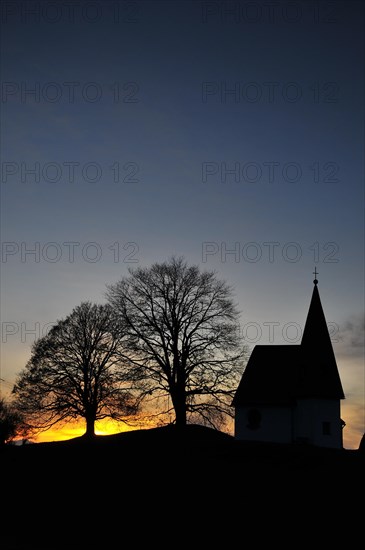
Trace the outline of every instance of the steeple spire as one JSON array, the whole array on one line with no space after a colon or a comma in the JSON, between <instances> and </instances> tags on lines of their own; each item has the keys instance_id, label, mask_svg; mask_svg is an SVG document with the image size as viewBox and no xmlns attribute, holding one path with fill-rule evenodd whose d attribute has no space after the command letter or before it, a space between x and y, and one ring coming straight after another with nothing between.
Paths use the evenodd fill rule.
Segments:
<instances>
[{"instance_id":1,"label":"steeple spire","mask_svg":"<svg viewBox=\"0 0 365 550\"><path fill-rule=\"evenodd\" d=\"M318 280L317 277L318 273L316 269L316 266L315 269L313 273L315 276L315 278L313 282L316 286L318 284Z\"/></svg>"},{"instance_id":2,"label":"steeple spire","mask_svg":"<svg viewBox=\"0 0 365 550\"><path fill-rule=\"evenodd\" d=\"M318 279L315 277L313 292L305 325L301 344L306 357L306 385L309 384L314 391L323 397L339 398L343 399L344 395L338 371L331 340L321 302L318 289ZM314 276L317 277L318 273L315 268Z\"/></svg>"}]
</instances>

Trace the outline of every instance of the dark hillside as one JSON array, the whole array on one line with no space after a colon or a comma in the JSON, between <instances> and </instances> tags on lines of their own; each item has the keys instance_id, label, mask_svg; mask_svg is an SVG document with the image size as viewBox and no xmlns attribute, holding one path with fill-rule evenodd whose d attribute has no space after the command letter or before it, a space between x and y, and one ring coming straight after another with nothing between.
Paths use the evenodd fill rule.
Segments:
<instances>
[{"instance_id":1,"label":"dark hillside","mask_svg":"<svg viewBox=\"0 0 365 550\"><path fill-rule=\"evenodd\" d=\"M363 491L365 454L359 451L321 449L310 447L245 443L223 433L199 426L190 425L180 431L172 426L147 430L139 430L108 436L99 436L92 440L81 438L60 442L5 447L0 453L2 480L1 500L5 504L2 525L2 549L103 548L126 548L127 542L124 537L133 529L133 539L138 546L168 539L173 547L171 536L165 530L174 531L173 540L188 541L193 537L203 537L200 548L205 548L209 539L212 543L225 539L225 546L237 527L244 526L247 534L254 533L260 538L268 535L268 530L257 527L258 517L277 529L283 520L306 524L305 538L314 529L320 529L325 513L337 527L351 510L352 521L356 522L358 512L352 495ZM289 536L288 523L281 536Z\"/></svg>"}]
</instances>

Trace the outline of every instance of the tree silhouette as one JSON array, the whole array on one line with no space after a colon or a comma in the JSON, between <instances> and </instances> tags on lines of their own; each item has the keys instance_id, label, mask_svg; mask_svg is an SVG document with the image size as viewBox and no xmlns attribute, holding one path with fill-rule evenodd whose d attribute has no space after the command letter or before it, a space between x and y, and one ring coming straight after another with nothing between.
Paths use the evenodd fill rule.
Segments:
<instances>
[{"instance_id":1,"label":"tree silhouette","mask_svg":"<svg viewBox=\"0 0 365 550\"><path fill-rule=\"evenodd\" d=\"M107 305L99 305L83 302L73 310L67 318L58 322L47 335L36 341L33 346L31 358L25 368L20 374L13 389L17 409L23 413L30 427L36 430L47 429L57 423L63 423L73 419L83 418L86 422L86 435L94 435L95 421L109 417L116 420L125 420L136 412L137 403L133 398L133 394L127 386L122 369L116 366L119 359L124 335L122 327L114 321L111 308Z\"/></svg>"},{"instance_id":2,"label":"tree silhouette","mask_svg":"<svg viewBox=\"0 0 365 550\"><path fill-rule=\"evenodd\" d=\"M241 376L246 349L241 345L237 328L239 314L232 300L232 289L223 281L218 280L214 272L200 272L199 266L188 266L184 259L173 257L170 261L160 264L156 263L149 268L129 268L129 275L113 285L108 285L107 298L126 330L128 352L123 358L129 366L130 377L138 388L142 398L149 396L169 396L171 404L165 412L174 413L176 425L185 425L190 418L215 427L228 415L232 416L231 401Z\"/></svg>"},{"instance_id":3,"label":"tree silhouette","mask_svg":"<svg viewBox=\"0 0 365 550\"><path fill-rule=\"evenodd\" d=\"M23 426L23 421L22 417L18 411L17 412L12 403L6 401L4 398L0 398L0 445L3 445L13 439L21 429Z\"/></svg>"}]
</instances>

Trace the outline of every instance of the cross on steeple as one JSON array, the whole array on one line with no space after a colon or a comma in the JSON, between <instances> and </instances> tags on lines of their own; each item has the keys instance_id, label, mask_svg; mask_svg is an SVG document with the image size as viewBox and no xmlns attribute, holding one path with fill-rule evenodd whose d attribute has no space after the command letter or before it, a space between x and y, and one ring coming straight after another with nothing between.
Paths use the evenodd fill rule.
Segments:
<instances>
[{"instance_id":1,"label":"cross on steeple","mask_svg":"<svg viewBox=\"0 0 365 550\"><path fill-rule=\"evenodd\" d=\"M317 276L319 272L318 273L315 266L315 271L313 273L315 276L315 278L313 282L316 286L318 283L318 281Z\"/></svg>"}]
</instances>

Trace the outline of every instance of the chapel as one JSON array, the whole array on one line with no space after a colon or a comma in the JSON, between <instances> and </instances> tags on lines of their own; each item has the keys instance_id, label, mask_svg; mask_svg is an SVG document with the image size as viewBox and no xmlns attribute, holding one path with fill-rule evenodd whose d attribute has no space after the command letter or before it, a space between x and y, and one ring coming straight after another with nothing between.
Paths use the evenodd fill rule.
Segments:
<instances>
[{"instance_id":1,"label":"chapel","mask_svg":"<svg viewBox=\"0 0 365 550\"><path fill-rule=\"evenodd\" d=\"M235 408L235 438L241 440L280 443L305 443L322 447L343 448L342 430L345 424L341 418L340 411L341 400L345 398L329 333L318 290L318 279L315 277L313 291L300 345L256 345L251 354L231 405Z\"/></svg>"}]
</instances>

